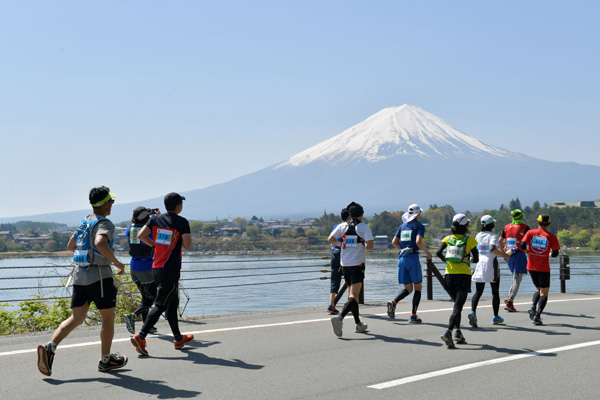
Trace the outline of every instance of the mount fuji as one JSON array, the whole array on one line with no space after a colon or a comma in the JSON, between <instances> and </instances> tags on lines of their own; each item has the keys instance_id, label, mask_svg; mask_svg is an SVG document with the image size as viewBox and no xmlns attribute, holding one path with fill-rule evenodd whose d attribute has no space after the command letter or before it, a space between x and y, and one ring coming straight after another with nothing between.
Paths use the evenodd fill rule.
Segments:
<instances>
[{"instance_id":1,"label":"mount fuji","mask_svg":"<svg viewBox=\"0 0 600 400\"><path fill-rule=\"evenodd\" d=\"M600 179L600 167L569 162L554 162L542 160L485 143L460 131L442 119L416 106L404 105L384 109L356 125L277 164L221 184L182 193L186 198L183 215L190 219L211 220L215 218L260 216L266 219L296 216L320 216L324 210L335 213L352 201L361 202L367 215L388 211L405 210L410 203L417 203L426 208L431 204L451 204L455 209L476 211L488 208L496 208L518 197L524 205L538 200L542 203L550 203L557 200L574 201L600 198L600 190L597 184ZM140 204L162 208L162 198L156 198L129 204L115 204L111 219L118 221L131 219L131 209ZM35 216L32 220L78 223L83 211Z\"/></svg>"}]
</instances>

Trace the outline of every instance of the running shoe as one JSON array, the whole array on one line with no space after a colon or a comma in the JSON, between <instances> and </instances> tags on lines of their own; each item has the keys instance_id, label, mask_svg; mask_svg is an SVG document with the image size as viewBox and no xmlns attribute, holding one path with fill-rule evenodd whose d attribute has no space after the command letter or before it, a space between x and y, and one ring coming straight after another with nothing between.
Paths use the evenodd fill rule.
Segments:
<instances>
[{"instance_id":1,"label":"running shoe","mask_svg":"<svg viewBox=\"0 0 600 400\"><path fill-rule=\"evenodd\" d=\"M396 305L392 302L394 301L388 301L387 304L387 314L389 318L394 319L395 319L395 311Z\"/></svg>"},{"instance_id":2,"label":"running shoe","mask_svg":"<svg viewBox=\"0 0 600 400\"><path fill-rule=\"evenodd\" d=\"M152 327L149 331L148 334L157 334L158 330L156 327Z\"/></svg>"},{"instance_id":3,"label":"running shoe","mask_svg":"<svg viewBox=\"0 0 600 400\"><path fill-rule=\"evenodd\" d=\"M517 311L514 306L512 301L507 299L506 301L505 299L505 305L504 309L510 312L517 312Z\"/></svg>"},{"instance_id":4,"label":"running shoe","mask_svg":"<svg viewBox=\"0 0 600 400\"><path fill-rule=\"evenodd\" d=\"M117 353L115 354L110 354L109 359L107 363L105 363L100 360L98 366L98 372L107 372L114 369L122 368L127 364L128 360L127 356L122 356Z\"/></svg>"},{"instance_id":5,"label":"running shoe","mask_svg":"<svg viewBox=\"0 0 600 400\"><path fill-rule=\"evenodd\" d=\"M409 318L408 322L415 324L420 323L423 321L416 315L411 315Z\"/></svg>"},{"instance_id":6,"label":"running shoe","mask_svg":"<svg viewBox=\"0 0 600 400\"><path fill-rule=\"evenodd\" d=\"M543 325L543 323L541 317L537 315L535 315L532 321L533 324L536 325Z\"/></svg>"},{"instance_id":7,"label":"running shoe","mask_svg":"<svg viewBox=\"0 0 600 400\"><path fill-rule=\"evenodd\" d=\"M496 325L501 324L504 322L504 319L498 315L495 315L492 320L492 324Z\"/></svg>"},{"instance_id":8,"label":"running shoe","mask_svg":"<svg viewBox=\"0 0 600 400\"><path fill-rule=\"evenodd\" d=\"M327 312L331 315L335 315L339 314L339 312L335 306L329 305L327 309Z\"/></svg>"},{"instance_id":9,"label":"running shoe","mask_svg":"<svg viewBox=\"0 0 600 400\"><path fill-rule=\"evenodd\" d=\"M466 343L466 340L460 330L456 330L455 334L454 335L454 339L457 345L458 344L462 344Z\"/></svg>"},{"instance_id":10,"label":"running shoe","mask_svg":"<svg viewBox=\"0 0 600 400\"><path fill-rule=\"evenodd\" d=\"M146 349L146 339L142 339L139 334L136 334L130 338L131 342L134 346L139 354L146 356L150 355L149 354Z\"/></svg>"},{"instance_id":11,"label":"running shoe","mask_svg":"<svg viewBox=\"0 0 600 400\"><path fill-rule=\"evenodd\" d=\"M174 342L174 346L176 350L178 350L182 349L185 345L187 343L193 340L195 336L191 335L183 335L181 340L175 340Z\"/></svg>"},{"instance_id":12,"label":"running shoe","mask_svg":"<svg viewBox=\"0 0 600 400\"><path fill-rule=\"evenodd\" d=\"M536 312L535 307L534 309L533 307L529 309L528 312L530 319L533 321L536 314Z\"/></svg>"},{"instance_id":13,"label":"running shoe","mask_svg":"<svg viewBox=\"0 0 600 400\"><path fill-rule=\"evenodd\" d=\"M38 359L38 363L37 363L40 373L47 376L51 376L52 372L52 365L55 353L51 349L50 343L43 345L39 345L37 349Z\"/></svg>"},{"instance_id":14,"label":"running shoe","mask_svg":"<svg viewBox=\"0 0 600 400\"><path fill-rule=\"evenodd\" d=\"M355 333L362 333L366 331L368 326L365 324L361 322L362 323L356 324L356 328Z\"/></svg>"},{"instance_id":15,"label":"running shoe","mask_svg":"<svg viewBox=\"0 0 600 400\"><path fill-rule=\"evenodd\" d=\"M343 336L342 335L343 321L340 315L331 318L331 322L333 327L334 334L339 337Z\"/></svg>"},{"instance_id":16,"label":"running shoe","mask_svg":"<svg viewBox=\"0 0 600 400\"><path fill-rule=\"evenodd\" d=\"M448 348L454 348L455 346L455 345L453 341L451 332L447 330L442 336L441 334L441 339L445 342Z\"/></svg>"},{"instance_id":17,"label":"running shoe","mask_svg":"<svg viewBox=\"0 0 600 400\"><path fill-rule=\"evenodd\" d=\"M475 328L477 328L478 327L477 322L477 318L475 312L470 312L468 315L468 321L471 326Z\"/></svg>"},{"instance_id":18,"label":"running shoe","mask_svg":"<svg viewBox=\"0 0 600 400\"><path fill-rule=\"evenodd\" d=\"M129 333L134 334L135 334L135 315L133 314L126 314L123 316L124 322Z\"/></svg>"}]
</instances>

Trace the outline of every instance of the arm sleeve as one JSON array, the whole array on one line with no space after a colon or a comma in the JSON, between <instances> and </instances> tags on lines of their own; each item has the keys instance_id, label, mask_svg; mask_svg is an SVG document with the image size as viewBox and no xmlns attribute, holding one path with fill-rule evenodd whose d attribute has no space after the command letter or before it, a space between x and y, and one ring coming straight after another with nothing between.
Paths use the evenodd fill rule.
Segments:
<instances>
[{"instance_id":1,"label":"arm sleeve","mask_svg":"<svg viewBox=\"0 0 600 400\"><path fill-rule=\"evenodd\" d=\"M552 250L551 257L553 257L553 258L558 256L559 254L559 250Z\"/></svg>"},{"instance_id":2,"label":"arm sleeve","mask_svg":"<svg viewBox=\"0 0 600 400\"><path fill-rule=\"evenodd\" d=\"M436 256L441 260L444 262L446 262L446 260L444 254L444 250L446 249L447 245L447 243L443 241L442 241L436 253Z\"/></svg>"}]
</instances>

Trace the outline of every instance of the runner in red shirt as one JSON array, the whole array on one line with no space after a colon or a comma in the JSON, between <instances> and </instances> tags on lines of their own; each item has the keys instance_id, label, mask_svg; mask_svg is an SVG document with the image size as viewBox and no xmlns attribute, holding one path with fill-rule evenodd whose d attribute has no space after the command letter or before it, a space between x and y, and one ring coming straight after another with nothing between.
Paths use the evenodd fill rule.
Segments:
<instances>
[{"instance_id":1,"label":"runner in red shirt","mask_svg":"<svg viewBox=\"0 0 600 400\"><path fill-rule=\"evenodd\" d=\"M529 256L527 265L527 269L531 275L532 281L536 288L536 291L533 296L532 308L528 311L534 325L542 325L541 314L547 303L550 283L550 273L549 256L557 257L559 253L560 247L557 237L546 229L550 224L550 216L543 214L538 217L538 229L529 230L525 235L521 242L521 249L528 251Z\"/></svg>"}]
</instances>

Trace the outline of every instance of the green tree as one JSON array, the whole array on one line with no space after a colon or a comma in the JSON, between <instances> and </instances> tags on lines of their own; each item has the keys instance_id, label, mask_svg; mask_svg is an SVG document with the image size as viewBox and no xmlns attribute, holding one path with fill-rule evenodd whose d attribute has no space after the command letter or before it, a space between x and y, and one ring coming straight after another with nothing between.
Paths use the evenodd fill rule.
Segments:
<instances>
[{"instance_id":1,"label":"green tree","mask_svg":"<svg viewBox=\"0 0 600 400\"><path fill-rule=\"evenodd\" d=\"M558 231L557 236L558 239L560 244L567 247L572 245L574 241L574 238L572 232L566 229L562 229L564 230Z\"/></svg>"},{"instance_id":2,"label":"green tree","mask_svg":"<svg viewBox=\"0 0 600 400\"><path fill-rule=\"evenodd\" d=\"M197 236L201 234L203 230L204 224L202 221L190 221L190 229L192 234Z\"/></svg>"},{"instance_id":3,"label":"green tree","mask_svg":"<svg viewBox=\"0 0 600 400\"><path fill-rule=\"evenodd\" d=\"M256 241L260 238L261 234L261 231L259 227L255 225L249 225L246 230L246 234L248 235L249 239L253 241L253 246L256 246Z\"/></svg>"},{"instance_id":4,"label":"green tree","mask_svg":"<svg viewBox=\"0 0 600 400\"><path fill-rule=\"evenodd\" d=\"M580 230L578 233L573 236L573 240L576 246L586 246L589 244L591 237L592 236L590 232L586 230Z\"/></svg>"}]
</instances>

